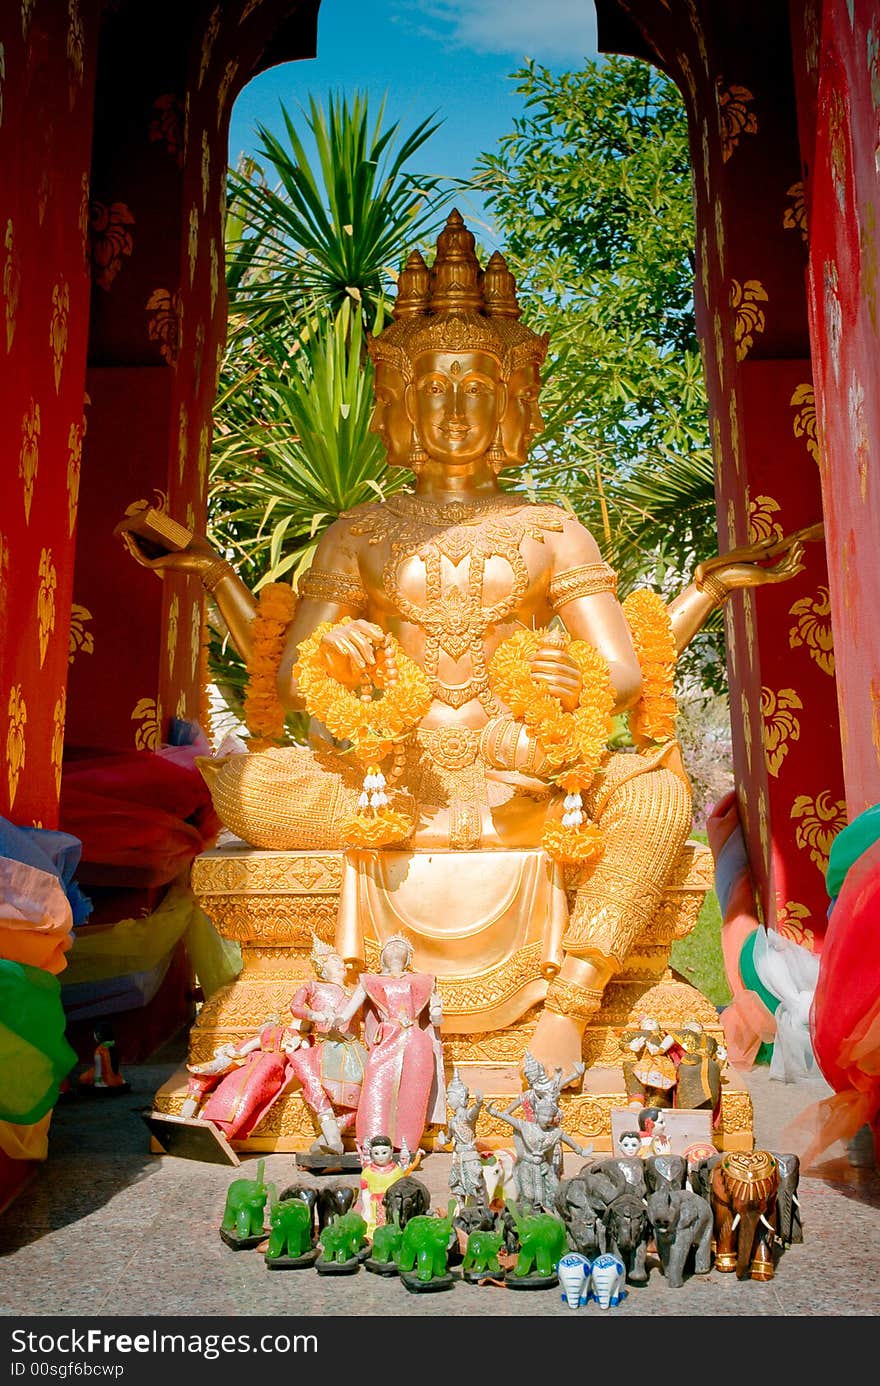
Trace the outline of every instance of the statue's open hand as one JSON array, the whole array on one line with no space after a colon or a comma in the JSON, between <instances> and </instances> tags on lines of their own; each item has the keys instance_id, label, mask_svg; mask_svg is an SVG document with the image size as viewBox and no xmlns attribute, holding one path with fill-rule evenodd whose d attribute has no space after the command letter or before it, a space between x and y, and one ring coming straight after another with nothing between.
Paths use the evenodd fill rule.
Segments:
<instances>
[{"instance_id":1,"label":"statue's open hand","mask_svg":"<svg viewBox=\"0 0 880 1386\"><path fill-rule=\"evenodd\" d=\"M530 663L532 677L545 686L547 691L559 701L564 711L571 712L577 707L581 692L582 682L580 670L565 650L554 643L548 643L540 645Z\"/></svg>"},{"instance_id":2,"label":"statue's open hand","mask_svg":"<svg viewBox=\"0 0 880 1386\"><path fill-rule=\"evenodd\" d=\"M715 566L712 570L712 576L727 589L745 588L786 581L804 569L804 544L797 540L776 564L764 567L755 562L736 562L721 566ZM702 579L701 569L703 565L698 565L695 575L698 586Z\"/></svg>"},{"instance_id":3,"label":"statue's open hand","mask_svg":"<svg viewBox=\"0 0 880 1386\"><path fill-rule=\"evenodd\" d=\"M121 536L126 548L140 565L157 572L161 576L165 570L192 573L197 575L208 570L220 557L204 537L194 536L187 548L179 551L170 551L155 557L150 557L139 544L137 536L130 532L122 532Z\"/></svg>"},{"instance_id":4,"label":"statue's open hand","mask_svg":"<svg viewBox=\"0 0 880 1386\"><path fill-rule=\"evenodd\" d=\"M375 624L360 618L340 622L323 636L321 649L329 671L338 681L353 687L360 683L366 673L375 668L385 639L385 632Z\"/></svg>"}]
</instances>

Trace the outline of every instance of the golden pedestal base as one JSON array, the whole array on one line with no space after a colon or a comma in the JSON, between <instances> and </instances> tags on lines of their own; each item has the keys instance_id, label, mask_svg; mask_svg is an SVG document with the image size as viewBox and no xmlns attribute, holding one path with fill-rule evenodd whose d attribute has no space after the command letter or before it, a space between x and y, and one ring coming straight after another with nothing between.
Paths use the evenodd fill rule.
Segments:
<instances>
[{"instance_id":1,"label":"golden pedestal base","mask_svg":"<svg viewBox=\"0 0 880 1386\"><path fill-rule=\"evenodd\" d=\"M245 1040L270 1014L286 1015L291 996L303 979L310 977L311 930L326 942L334 942L344 859L339 852L267 852L234 843L201 855L193 864L192 885L197 898L221 934L242 944L243 967L240 976L203 1005L190 1036L190 1062L209 1060L218 1044ZM582 1090L563 1093L563 1119L566 1129L582 1143L592 1140L597 1150L611 1150L610 1109L626 1106L618 1036L642 1014L651 1014L664 1026L674 1027L693 1017L720 1040L723 1036L714 1006L667 966L671 944L692 931L713 876L711 852L699 843L685 845L657 913L636 944L622 971L607 985L601 1010L591 1019L584 1036L583 1057L588 1066ZM538 1018L548 983L540 974L537 959L525 992L529 1008L514 1024L482 1033L463 1023L444 1023L443 1044L448 1073L457 1065L469 1086L504 1104L523 1086L518 1071ZM279 1100L247 1140L233 1144L237 1150L291 1151L309 1148L317 1133L316 1123L297 1090ZM751 1097L731 1074L722 1093L722 1122L714 1137L718 1148L747 1150L753 1147ZM155 1110L179 1116L185 1095L186 1071L182 1069L156 1093ZM470 979L438 977L447 1015L459 1008ZM475 995L510 987L509 963L473 979ZM477 1134L490 1145L510 1145L510 1129L483 1112ZM424 1144L430 1149L434 1132L428 1131ZM572 893L576 883L573 876L565 884Z\"/></svg>"}]
</instances>

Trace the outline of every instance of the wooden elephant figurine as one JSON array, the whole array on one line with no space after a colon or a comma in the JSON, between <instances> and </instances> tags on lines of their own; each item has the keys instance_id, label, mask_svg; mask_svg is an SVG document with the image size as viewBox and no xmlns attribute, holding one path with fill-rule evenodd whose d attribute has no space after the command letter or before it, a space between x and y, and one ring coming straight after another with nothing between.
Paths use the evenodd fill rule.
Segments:
<instances>
[{"instance_id":1,"label":"wooden elephant figurine","mask_svg":"<svg viewBox=\"0 0 880 1386\"><path fill-rule=\"evenodd\" d=\"M682 1155L668 1153L651 1155L643 1162L648 1195L665 1188L676 1188L680 1190L685 1188L688 1174L687 1162Z\"/></svg>"},{"instance_id":2,"label":"wooden elephant figurine","mask_svg":"<svg viewBox=\"0 0 880 1386\"><path fill-rule=\"evenodd\" d=\"M324 1260L342 1263L356 1258L364 1244L366 1236L366 1223L363 1217L356 1212L351 1211L344 1214L338 1215L323 1229L320 1240Z\"/></svg>"},{"instance_id":3,"label":"wooden elephant figurine","mask_svg":"<svg viewBox=\"0 0 880 1386\"><path fill-rule=\"evenodd\" d=\"M608 1251L624 1263L627 1283L644 1285L648 1280L648 1273L646 1264L647 1246L650 1230L645 1204L642 1198L633 1193L624 1193L611 1202L605 1217Z\"/></svg>"},{"instance_id":4,"label":"wooden elephant figurine","mask_svg":"<svg viewBox=\"0 0 880 1386\"><path fill-rule=\"evenodd\" d=\"M562 1182L556 1196L556 1208L566 1226L569 1248L591 1259L606 1252L606 1231L603 1219L607 1204L594 1192L589 1177L576 1176Z\"/></svg>"},{"instance_id":5,"label":"wooden elephant figurine","mask_svg":"<svg viewBox=\"0 0 880 1386\"><path fill-rule=\"evenodd\" d=\"M306 1255L312 1248L313 1233L312 1214L307 1202L296 1197L278 1201L272 1208L270 1214L270 1236L265 1256L270 1259L281 1257L298 1258Z\"/></svg>"},{"instance_id":6,"label":"wooden elephant figurine","mask_svg":"<svg viewBox=\"0 0 880 1386\"><path fill-rule=\"evenodd\" d=\"M798 1194L800 1163L797 1154L774 1152L779 1169L779 1185L777 1197L777 1218L779 1238L783 1246L803 1242L803 1231Z\"/></svg>"},{"instance_id":7,"label":"wooden elephant figurine","mask_svg":"<svg viewBox=\"0 0 880 1386\"><path fill-rule=\"evenodd\" d=\"M412 1217L426 1215L430 1208L430 1193L426 1185L420 1180L412 1176L403 1176L389 1187L383 1197L386 1221L391 1222L397 1217L403 1228Z\"/></svg>"},{"instance_id":8,"label":"wooden elephant figurine","mask_svg":"<svg viewBox=\"0 0 880 1386\"><path fill-rule=\"evenodd\" d=\"M318 1227L321 1231L335 1216L345 1214L353 1209L358 1197L358 1189L353 1186L340 1183L322 1187L317 1193L317 1211Z\"/></svg>"},{"instance_id":9,"label":"wooden elephant figurine","mask_svg":"<svg viewBox=\"0 0 880 1386\"><path fill-rule=\"evenodd\" d=\"M555 1274L555 1268L567 1248L566 1226L556 1215L545 1213L521 1213L515 1204L509 1202L507 1206L515 1219L520 1246L520 1251L513 1274L520 1278L530 1274L548 1278Z\"/></svg>"},{"instance_id":10,"label":"wooden elephant figurine","mask_svg":"<svg viewBox=\"0 0 880 1386\"><path fill-rule=\"evenodd\" d=\"M738 1279L770 1280L774 1274L774 1245L777 1234L776 1204L779 1179L779 1168L776 1156L767 1151L725 1153L712 1171L711 1196L715 1233L715 1266L721 1272L736 1272Z\"/></svg>"},{"instance_id":11,"label":"wooden elephant figurine","mask_svg":"<svg viewBox=\"0 0 880 1386\"><path fill-rule=\"evenodd\" d=\"M265 1183L263 1177L265 1161L259 1160L256 1179L238 1178L232 1181L227 1191L224 1212L220 1230L240 1240L263 1235L265 1210L270 1193L270 1186Z\"/></svg>"},{"instance_id":12,"label":"wooden elephant figurine","mask_svg":"<svg viewBox=\"0 0 880 1386\"><path fill-rule=\"evenodd\" d=\"M399 1270L403 1274L415 1271L417 1279L423 1283L446 1277L448 1273L447 1263L451 1238L454 1234L453 1227L453 1217L455 1210L455 1200L450 1198L446 1218L428 1215L417 1215L409 1219L404 1229L402 1241L396 1257Z\"/></svg>"},{"instance_id":13,"label":"wooden elephant figurine","mask_svg":"<svg viewBox=\"0 0 880 1386\"><path fill-rule=\"evenodd\" d=\"M646 1209L664 1276L670 1288L680 1288L684 1282L684 1272L690 1253L694 1252L694 1272L699 1275L706 1274L711 1270L713 1221L712 1209L706 1200L689 1189L665 1186L650 1194L647 1200Z\"/></svg>"},{"instance_id":14,"label":"wooden elephant figurine","mask_svg":"<svg viewBox=\"0 0 880 1386\"><path fill-rule=\"evenodd\" d=\"M500 1275L502 1270L498 1257L503 1241L503 1231L474 1230L469 1235L462 1268L464 1273Z\"/></svg>"}]
</instances>

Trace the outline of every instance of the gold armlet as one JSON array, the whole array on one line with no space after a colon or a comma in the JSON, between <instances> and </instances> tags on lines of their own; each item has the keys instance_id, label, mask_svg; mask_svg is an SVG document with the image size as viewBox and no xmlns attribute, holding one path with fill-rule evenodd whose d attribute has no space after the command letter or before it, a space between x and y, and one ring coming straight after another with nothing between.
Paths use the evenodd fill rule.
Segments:
<instances>
[{"instance_id":1,"label":"gold armlet","mask_svg":"<svg viewBox=\"0 0 880 1386\"><path fill-rule=\"evenodd\" d=\"M228 577L237 577L236 571L226 559L217 559L200 575L202 584L208 593L213 593L223 580Z\"/></svg>"},{"instance_id":2,"label":"gold armlet","mask_svg":"<svg viewBox=\"0 0 880 1386\"><path fill-rule=\"evenodd\" d=\"M704 576L702 580L696 583L698 590L712 597L713 609L722 606L730 594L730 590L725 587L719 580L710 573Z\"/></svg>"},{"instance_id":3,"label":"gold armlet","mask_svg":"<svg viewBox=\"0 0 880 1386\"><path fill-rule=\"evenodd\" d=\"M327 570L317 570L310 568L301 577L298 584L298 592L301 597L343 605L361 612L367 609L368 601L366 593L358 578Z\"/></svg>"},{"instance_id":4,"label":"gold armlet","mask_svg":"<svg viewBox=\"0 0 880 1386\"><path fill-rule=\"evenodd\" d=\"M482 730L480 738L480 757L484 764L491 768L505 770L515 770L515 757L521 726L511 715L492 718Z\"/></svg>"},{"instance_id":5,"label":"gold armlet","mask_svg":"<svg viewBox=\"0 0 880 1386\"><path fill-rule=\"evenodd\" d=\"M604 996L601 990L581 987L566 981L557 975L550 983L544 1004L546 1009L579 1021L588 1021L600 1008Z\"/></svg>"},{"instance_id":6,"label":"gold armlet","mask_svg":"<svg viewBox=\"0 0 880 1386\"><path fill-rule=\"evenodd\" d=\"M568 602L577 598L608 592L617 593L617 574L606 562L583 565L553 576L548 587L548 598L551 607L555 612Z\"/></svg>"}]
</instances>

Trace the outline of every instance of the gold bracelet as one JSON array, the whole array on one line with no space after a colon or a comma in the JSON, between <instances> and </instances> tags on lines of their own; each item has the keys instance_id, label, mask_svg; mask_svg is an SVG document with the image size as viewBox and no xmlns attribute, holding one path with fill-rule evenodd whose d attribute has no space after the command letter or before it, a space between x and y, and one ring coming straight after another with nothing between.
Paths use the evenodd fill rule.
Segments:
<instances>
[{"instance_id":1,"label":"gold bracelet","mask_svg":"<svg viewBox=\"0 0 880 1386\"><path fill-rule=\"evenodd\" d=\"M237 577L235 570L227 560L218 558L200 575L202 584L208 593L213 593L222 580L228 577Z\"/></svg>"},{"instance_id":2,"label":"gold bracelet","mask_svg":"<svg viewBox=\"0 0 880 1386\"><path fill-rule=\"evenodd\" d=\"M557 975L550 983L544 1004L546 1009L578 1021L588 1021L601 1007L604 992L597 989L581 987L566 981Z\"/></svg>"},{"instance_id":3,"label":"gold bracelet","mask_svg":"<svg viewBox=\"0 0 880 1386\"><path fill-rule=\"evenodd\" d=\"M725 587L721 582L710 573L703 577L702 582L697 582L698 590L707 594L713 599L713 609L722 606L730 594L730 590Z\"/></svg>"},{"instance_id":4,"label":"gold bracelet","mask_svg":"<svg viewBox=\"0 0 880 1386\"><path fill-rule=\"evenodd\" d=\"M551 608L556 611L568 602L577 598L617 591L617 575L605 561L592 564L583 565L553 576L550 581L548 589L548 598Z\"/></svg>"}]
</instances>

